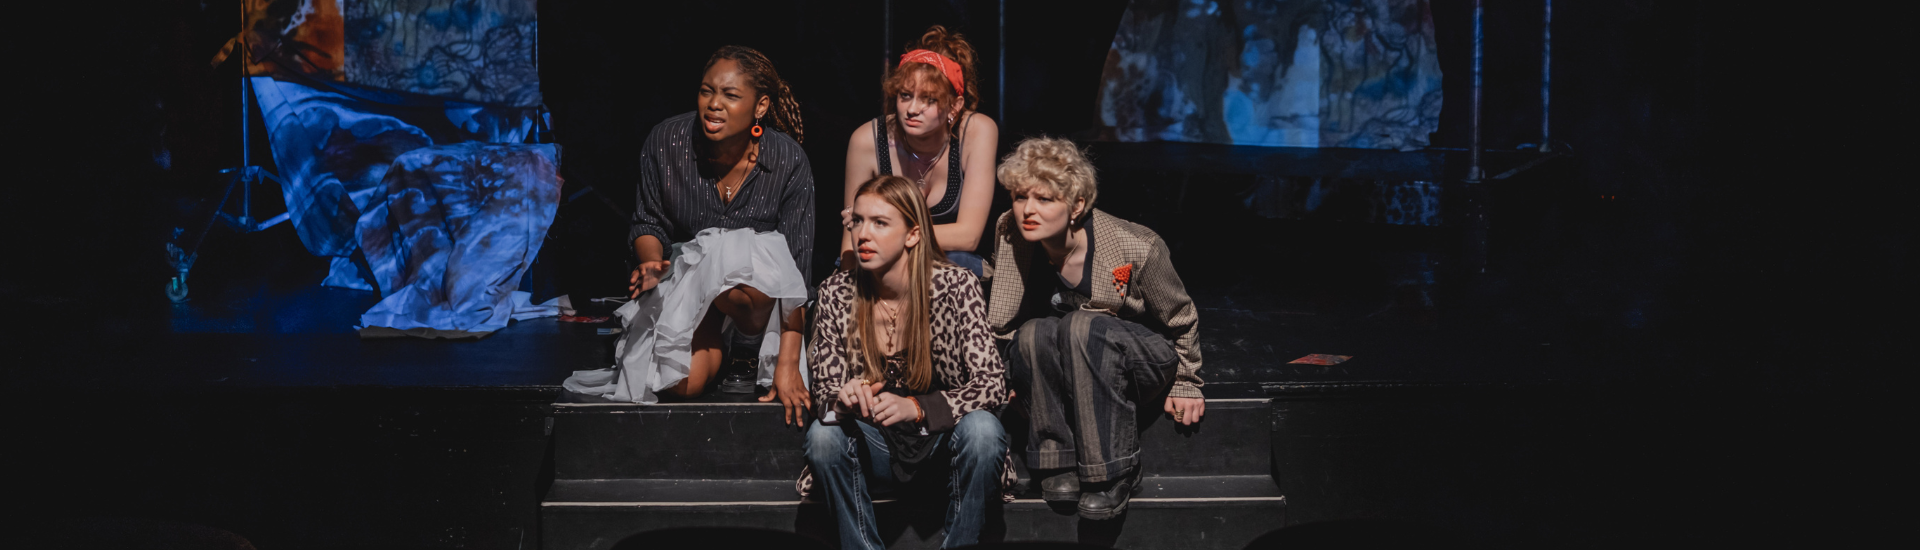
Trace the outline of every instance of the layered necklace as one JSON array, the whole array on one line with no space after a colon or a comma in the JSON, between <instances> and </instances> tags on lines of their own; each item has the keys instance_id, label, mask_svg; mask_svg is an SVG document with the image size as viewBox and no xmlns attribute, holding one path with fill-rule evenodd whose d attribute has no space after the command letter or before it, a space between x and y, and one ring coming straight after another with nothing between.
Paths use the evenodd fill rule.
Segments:
<instances>
[{"instance_id":1,"label":"layered necklace","mask_svg":"<svg viewBox=\"0 0 1920 550\"><path fill-rule=\"evenodd\" d=\"M898 340L899 332L899 310L897 306L883 299L876 299L875 304L885 309L887 314L885 322L886 329L883 333L887 339L883 342L882 349L887 355L891 355L899 350Z\"/></svg>"},{"instance_id":2,"label":"layered necklace","mask_svg":"<svg viewBox=\"0 0 1920 550\"><path fill-rule=\"evenodd\" d=\"M924 156L913 150L910 144L905 139L901 139L901 148L908 158L908 167L920 165L919 176L911 178L916 181L924 195L930 193L930 188L927 182L927 177L940 160L946 155L949 148L947 140L952 138L943 135L943 139L935 154L928 156Z\"/></svg>"}]
</instances>

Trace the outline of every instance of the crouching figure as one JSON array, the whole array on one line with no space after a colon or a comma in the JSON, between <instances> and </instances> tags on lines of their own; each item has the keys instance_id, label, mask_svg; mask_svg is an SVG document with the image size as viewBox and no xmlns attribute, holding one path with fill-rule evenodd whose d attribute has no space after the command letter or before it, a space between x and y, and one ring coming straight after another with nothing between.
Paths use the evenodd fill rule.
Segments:
<instances>
[{"instance_id":1,"label":"crouching figure","mask_svg":"<svg viewBox=\"0 0 1920 550\"><path fill-rule=\"evenodd\" d=\"M808 469L798 484L802 493L826 502L836 517L843 548L884 549L871 501L877 495L947 494L945 548L977 543L989 502L1000 500L1009 482L1008 438L995 412L1007 399L1005 369L986 324L986 304L973 273L947 262L931 228L925 200L914 183L899 176L879 176L859 186L848 223L858 265L834 272L818 289L818 312L810 351L813 400L823 417L810 425L806 445Z\"/></svg>"},{"instance_id":2,"label":"crouching figure","mask_svg":"<svg viewBox=\"0 0 1920 550\"><path fill-rule=\"evenodd\" d=\"M1024 399L1014 405L1029 418L1026 460L1047 501L1076 502L1082 518L1107 520L1124 512L1129 499L1140 487L1139 421L1162 410L1182 425L1196 424L1204 413L1196 309L1171 263L1167 245L1151 230L1092 208L1097 190L1093 168L1071 141L1040 137L1021 142L998 169L999 180L1011 193L1013 207L996 225L995 252L987 266L990 300L988 323L1005 342L1010 386Z\"/></svg>"}]
</instances>

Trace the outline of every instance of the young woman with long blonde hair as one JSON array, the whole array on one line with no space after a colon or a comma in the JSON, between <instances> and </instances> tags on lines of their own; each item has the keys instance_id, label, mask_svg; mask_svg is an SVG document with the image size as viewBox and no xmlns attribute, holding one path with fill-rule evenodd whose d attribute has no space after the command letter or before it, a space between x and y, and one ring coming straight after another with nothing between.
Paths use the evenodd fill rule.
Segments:
<instances>
[{"instance_id":1,"label":"young woman with long blonde hair","mask_svg":"<svg viewBox=\"0 0 1920 550\"><path fill-rule=\"evenodd\" d=\"M800 491L823 496L838 519L844 548L885 548L872 512L874 492L951 491L944 547L977 543L989 499L998 499L1011 480L1005 432L994 412L1006 402L1005 370L985 321L985 301L974 275L945 261L918 185L900 176L879 176L858 186L849 218L856 263L833 273L820 287L811 352L814 402L824 417L810 426L806 447L810 474L803 475Z\"/></svg>"}]
</instances>

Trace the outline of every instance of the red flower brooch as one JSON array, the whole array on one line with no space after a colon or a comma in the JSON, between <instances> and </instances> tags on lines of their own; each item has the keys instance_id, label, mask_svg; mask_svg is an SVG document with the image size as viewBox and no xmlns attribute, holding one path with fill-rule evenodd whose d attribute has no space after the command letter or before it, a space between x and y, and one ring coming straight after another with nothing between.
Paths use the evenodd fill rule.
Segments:
<instances>
[{"instance_id":1,"label":"red flower brooch","mask_svg":"<svg viewBox=\"0 0 1920 550\"><path fill-rule=\"evenodd\" d=\"M1133 265L1129 263L1116 268L1112 271L1116 292L1122 296L1126 296L1126 289L1130 279Z\"/></svg>"}]
</instances>

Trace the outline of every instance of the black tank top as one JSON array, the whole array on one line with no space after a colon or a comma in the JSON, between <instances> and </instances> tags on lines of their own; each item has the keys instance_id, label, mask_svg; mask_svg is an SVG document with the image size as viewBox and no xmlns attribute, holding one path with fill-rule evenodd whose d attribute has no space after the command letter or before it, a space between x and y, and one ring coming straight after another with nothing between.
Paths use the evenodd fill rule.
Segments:
<instances>
[{"instance_id":1,"label":"black tank top","mask_svg":"<svg viewBox=\"0 0 1920 550\"><path fill-rule=\"evenodd\" d=\"M957 223L960 190L963 182L963 175L959 158L959 140L956 138L949 141L947 186L940 201L928 208L932 223L936 225ZM884 116L876 119L874 124L876 144L878 172L883 175L893 175L891 163L891 149Z\"/></svg>"}]
</instances>

